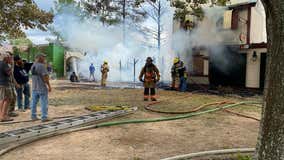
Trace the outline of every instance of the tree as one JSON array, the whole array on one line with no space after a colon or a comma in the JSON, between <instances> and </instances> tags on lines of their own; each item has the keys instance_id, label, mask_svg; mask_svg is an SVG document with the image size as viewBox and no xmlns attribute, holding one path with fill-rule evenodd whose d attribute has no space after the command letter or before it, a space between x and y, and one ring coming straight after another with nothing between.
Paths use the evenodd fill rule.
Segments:
<instances>
[{"instance_id":1,"label":"tree","mask_svg":"<svg viewBox=\"0 0 284 160\"><path fill-rule=\"evenodd\" d=\"M187 1L181 0L173 0L172 2L172 6L176 8L174 16L175 19L180 21L183 27L184 26L189 22L186 22L186 17L187 15L191 15L196 17L199 19L197 20L202 20L204 17L204 13L202 7L203 4L207 4L211 3L211 7L216 6L214 5L221 6L225 6L227 1L230 1L228 0L210 0L210 2L207 0L185 0ZM194 24L193 25L194 27Z\"/></svg>"},{"instance_id":2,"label":"tree","mask_svg":"<svg viewBox=\"0 0 284 160\"><path fill-rule=\"evenodd\" d=\"M53 17L52 13L43 11L44 10L39 9L35 2L32 0L1 0L0 3L0 39L4 39L8 37L13 38L21 37L25 36L25 34L22 30L22 28L28 29L29 28L37 28L42 30L46 30L47 25L52 22L53 18Z\"/></svg>"},{"instance_id":3,"label":"tree","mask_svg":"<svg viewBox=\"0 0 284 160\"><path fill-rule=\"evenodd\" d=\"M142 11L146 13L146 17L150 18L154 25L154 27L152 26L145 26L138 24L135 25L138 31L144 35L146 39L154 39L156 42L156 48L157 48L159 53L160 53L161 47L165 38L163 38L167 35L164 35L164 22L163 24L162 19L166 14L168 11L169 13L169 8L167 2L166 4L167 0L145 0L139 2L139 7ZM147 45L153 47L153 45L148 42L144 42L149 44Z\"/></svg>"},{"instance_id":4,"label":"tree","mask_svg":"<svg viewBox=\"0 0 284 160\"><path fill-rule=\"evenodd\" d=\"M256 154L256 160L284 160L284 28L284 1L280 0L262 0L265 8L266 13L268 42L268 52L269 54L267 62L266 85L265 89L264 104L262 114L262 118L259 135Z\"/></svg>"},{"instance_id":5,"label":"tree","mask_svg":"<svg viewBox=\"0 0 284 160\"><path fill-rule=\"evenodd\" d=\"M89 16L95 18L99 18L103 23L111 25L113 24L117 24L123 22L127 19L129 19L135 22L139 22L140 21L144 18L145 14L145 13L140 11L137 7L139 3L138 0L89 0L87 1L82 1L83 7Z\"/></svg>"}]
</instances>

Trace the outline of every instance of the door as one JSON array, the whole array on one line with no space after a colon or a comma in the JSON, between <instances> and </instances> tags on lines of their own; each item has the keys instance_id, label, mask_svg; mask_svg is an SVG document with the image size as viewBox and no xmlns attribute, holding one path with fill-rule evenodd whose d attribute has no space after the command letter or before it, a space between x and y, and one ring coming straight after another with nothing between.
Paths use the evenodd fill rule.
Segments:
<instances>
[{"instance_id":1,"label":"door","mask_svg":"<svg viewBox=\"0 0 284 160\"><path fill-rule=\"evenodd\" d=\"M260 89L262 89L263 91L265 84L265 80L266 66L267 53L261 53L261 57L260 72Z\"/></svg>"}]
</instances>

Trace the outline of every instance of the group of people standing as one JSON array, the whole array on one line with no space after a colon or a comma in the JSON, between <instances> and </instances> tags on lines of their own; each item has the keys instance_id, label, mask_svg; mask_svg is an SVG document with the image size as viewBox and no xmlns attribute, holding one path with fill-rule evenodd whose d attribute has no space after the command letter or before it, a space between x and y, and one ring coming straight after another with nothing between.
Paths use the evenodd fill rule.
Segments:
<instances>
[{"instance_id":1,"label":"group of people standing","mask_svg":"<svg viewBox=\"0 0 284 160\"><path fill-rule=\"evenodd\" d=\"M21 112L25 112L26 110L31 109L31 120L38 120L36 111L36 107L39 100L41 101L41 112L42 110L41 119L43 121L48 121L48 91L51 91L51 87L49 83L49 76L46 65L45 58L45 54L38 54L34 63L27 63L26 61L22 60L20 56L16 55L14 56L11 52L1 51L0 54L0 121L3 122L9 121L13 121L12 117L18 116L15 112L15 102L17 101L18 110ZM29 78L29 74L30 70L32 73L32 92L30 92ZM32 100L30 104L30 98L32 95Z\"/></svg>"},{"instance_id":2,"label":"group of people standing","mask_svg":"<svg viewBox=\"0 0 284 160\"><path fill-rule=\"evenodd\" d=\"M100 68L101 74L101 86L105 87L106 85L107 78L108 76L108 72L110 71L109 66L107 61L103 61L105 62L101 65L101 70ZM92 62L89 68L90 75L89 78L90 81L95 81L95 67Z\"/></svg>"},{"instance_id":3,"label":"group of people standing","mask_svg":"<svg viewBox=\"0 0 284 160\"><path fill-rule=\"evenodd\" d=\"M46 59L46 55L40 53L36 55L34 63L26 63L19 55L14 56L11 52L1 52L0 53L0 122L13 121L12 116L18 116L15 113L15 102L17 98L18 111L24 112L29 109L31 109L31 120L38 120L36 107L39 101L41 106L41 120L44 122L49 121L48 114L48 92L51 92L51 86L49 82L49 74ZM148 57L145 65L142 69L139 76L139 80L144 83L144 101L153 100L151 101L156 101L156 85L160 80L160 73L152 58ZM183 92L187 90L187 79L188 75L184 63L179 58L175 58L171 71L172 79L172 88ZM108 62L106 60L101 66L101 71L102 75L101 80L101 86L106 86L106 82L109 70ZM90 79L95 80L95 68L92 63L89 68L90 74ZM70 77L71 82L80 82L75 72ZM32 92L30 92L29 77L29 72L31 72L32 78ZM30 104L30 96L32 97Z\"/></svg>"},{"instance_id":4,"label":"group of people standing","mask_svg":"<svg viewBox=\"0 0 284 160\"><path fill-rule=\"evenodd\" d=\"M106 82L108 77L108 72L110 71L109 66L107 61L103 61L105 62L101 65L101 86L104 87L106 86ZM95 67L93 63L91 63L91 65L89 67L89 73L90 73L89 77L89 81L96 81L95 76L95 71L96 71ZM70 81L73 82L79 82L79 79L75 72L73 72L70 76Z\"/></svg>"}]
</instances>

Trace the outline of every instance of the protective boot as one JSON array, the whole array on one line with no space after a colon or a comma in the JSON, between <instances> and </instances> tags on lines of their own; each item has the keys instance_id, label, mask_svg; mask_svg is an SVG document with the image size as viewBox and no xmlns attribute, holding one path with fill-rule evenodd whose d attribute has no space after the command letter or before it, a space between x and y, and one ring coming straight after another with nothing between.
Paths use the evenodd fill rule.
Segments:
<instances>
[{"instance_id":1,"label":"protective boot","mask_svg":"<svg viewBox=\"0 0 284 160\"><path fill-rule=\"evenodd\" d=\"M149 96L144 95L144 101L148 101L149 100Z\"/></svg>"},{"instance_id":2,"label":"protective boot","mask_svg":"<svg viewBox=\"0 0 284 160\"><path fill-rule=\"evenodd\" d=\"M151 96L151 101L157 101L156 97L155 96Z\"/></svg>"}]
</instances>

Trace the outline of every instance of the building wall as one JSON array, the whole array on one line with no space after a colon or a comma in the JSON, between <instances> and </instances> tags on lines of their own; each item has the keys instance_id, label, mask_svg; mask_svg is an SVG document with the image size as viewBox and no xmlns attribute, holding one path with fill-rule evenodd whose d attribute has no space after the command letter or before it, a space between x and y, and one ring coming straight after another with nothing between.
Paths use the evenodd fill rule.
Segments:
<instances>
[{"instance_id":1,"label":"building wall","mask_svg":"<svg viewBox=\"0 0 284 160\"><path fill-rule=\"evenodd\" d=\"M233 30L234 35L235 33L234 40L235 44L245 44L247 43L246 39L242 41L241 42L240 37L242 34L245 38L247 36L247 32L248 28L247 29L248 15L248 9L243 9L245 10L240 10L238 16L239 20L238 21L238 28L237 30Z\"/></svg>"},{"instance_id":2,"label":"building wall","mask_svg":"<svg viewBox=\"0 0 284 160\"><path fill-rule=\"evenodd\" d=\"M267 49L251 49L247 51L247 55L246 76L246 87L249 88L260 88L260 73L261 57L261 53L266 53L267 51ZM256 61L253 61L252 57L254 52L255 51L257 55L257 57Z\"/></svg>"},{"instance_id":3,"label":"building wall","mask_svg":"<svg viewBox=\"0 0 284 160\"><path fill-rule=\"evenodd\" d=\"M237 15L238 18L236 19L234 15L236 14L230 10L224 12L223 28L224 30L219 34L223 34L224 40L224 44L229 45L239 45L248 43L247 42L246 36L247 38L247 29L248 13L248 9L241 9L243 10L238 10ZM231 29L232 27L232 21L237 21L237 29ZM245 38L242 42L240 39L240 37L242 34ZM234 17L230 17L230 15L232 16Z\"/></svg>"},{"instance_id":4,"label":"building wall","mask_svg":"<svg viewBox=\"0 0 284 160\"><path fill-rule=\"evenodd\" d=\"M54 71L55 71L57 77L63 77L64 75L64 55L65 49L61 46L53 44L49 44L49 46L45 49L48 55L47 59L48 59L49 62L52 62L52 66Z\"/></svg>"},{"instance_id":5,"label":"building wall","mask_svg":"<svg viewBox=\"0 0 284 160\"><path fill-rule=\"evenodd\" d=\"M250 39L250 43L266 43L267 41L266 24L266 20L265 11L263 6L261 2L262 1L258 1L255 7L252 7L251 12L251 22Z\"/></svg>"},{"instance_id":6,"label":"building wall","mask_svg":"<svg viewBox=\"0 0 284 160\"><path fill-rule=\"evenodd\" d=\"M203 69L204 68L203 74L205 75L203 76L208 76L209 74L209 60L208 59L204 59L203 63L204 62L203 66L204 65Z\"/></svg>"},{"instance_id":7,"label":"building wall","mask_svg":"<svg viewBox=\"0 0 284 160\"><path fill-rule=\"evenodd\" d=\"M78 71L79 69L78 64L81 59L83 59L84 55L80 52L75 52L67 51L65 52L64 69L64 76L69 76L70 73L66 73L71 71L68 71L69 67L71 67L71 70L77 74L77 75L79 74ZM69 65L68 67L66 66Z\"/></svg>"}]
</instances>

